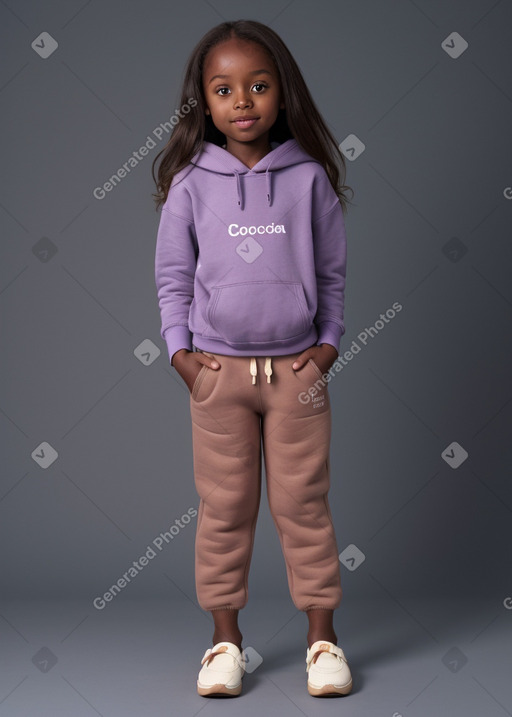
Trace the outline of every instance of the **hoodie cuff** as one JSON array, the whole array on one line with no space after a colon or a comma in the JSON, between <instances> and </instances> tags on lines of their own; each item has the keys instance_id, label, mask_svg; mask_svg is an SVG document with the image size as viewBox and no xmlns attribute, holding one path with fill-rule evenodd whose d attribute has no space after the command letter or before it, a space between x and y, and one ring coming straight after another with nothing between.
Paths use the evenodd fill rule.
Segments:
<instances>
[{"instance_id":1,"label":"hoodie cuff","mask_svg":"<svg viewBox=\"0 0 512 717\"><path fill-rule=\"evenodd\" d=\"M317 345L324 343L327 343L335 347L338 352L341 338L345 331L343 327L334 322L324 322L317 326L317 330L318 334Z\"/></svg>"},{"instance_id":2,"label":"hoodie cuff","mask_svg":"<svg viewBox=\"0 0 512 717\"><path fill-rule=\"evenodd\" d=\"M168 329L165 334L165 339L167 346L171 365L174 354L179 350L184 348L192 352L192 335L187 326L181 325L175 325Z\"/></svg>"}]
</instances>

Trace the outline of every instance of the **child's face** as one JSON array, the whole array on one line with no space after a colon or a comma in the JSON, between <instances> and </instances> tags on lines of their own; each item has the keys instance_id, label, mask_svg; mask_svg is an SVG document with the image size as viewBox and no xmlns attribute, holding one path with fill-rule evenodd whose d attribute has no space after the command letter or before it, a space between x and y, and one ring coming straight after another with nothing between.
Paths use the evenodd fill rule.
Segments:
<instances>
[{"instance_id":1,"label":"child's face","mask_svg":"<svg viewBox=\"0 0 512 717\"><path fill-rule=\"evenodd\" d=\"M203 88L207 106L206 114L210 113L215 127L226 136L228 150L238 143L255 143L262 139L268 143L268 132L276 120L280 108L284 108L284 103L281 99L280 83L277 71L271 59L259 44L233 38L212 48L206 56L203 71ZM244 117L256 118L254 122L243 124L234 120Z\"/></svg>"}]
</instances>

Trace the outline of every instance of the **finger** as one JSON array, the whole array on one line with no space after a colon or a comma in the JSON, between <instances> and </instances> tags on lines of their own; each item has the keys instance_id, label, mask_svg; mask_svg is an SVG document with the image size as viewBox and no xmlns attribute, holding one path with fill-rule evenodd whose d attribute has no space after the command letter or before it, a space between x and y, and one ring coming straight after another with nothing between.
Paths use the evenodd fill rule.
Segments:
<instances>
[{"instance_id":1,"label":"finger","mask_svg":"<svg viewBox=\"0 0 512 717\"><path fill-rule=\"evenodd\" d=\"M292 367L295 371L301 368L308 360L308 358L300 357L293 362Z\"/></svg>"},{"instance_id":2,"label":"finger","mask_svg":"<svg viewBox=\"0 0 512 717\"><path fill-rule=\"evenodd\" d=\"M220 366L219 362L213 357L205 356L204 352L203 355L203 360L200 362L208 366L213 369L218 369Z\"/></svg>"},{"instance_id":3,"label":"finger","mask_svg":"<svg viewBox=\"0 0 512 717\"><path fill-rule=\"evenodd\" d=\"M200 351L202 352L198 352L198 360L203 364L213 369L218 369L220 366L219 362L215 358L213 354L210 354L204 351Z\"/></svg>"}]
</instances>

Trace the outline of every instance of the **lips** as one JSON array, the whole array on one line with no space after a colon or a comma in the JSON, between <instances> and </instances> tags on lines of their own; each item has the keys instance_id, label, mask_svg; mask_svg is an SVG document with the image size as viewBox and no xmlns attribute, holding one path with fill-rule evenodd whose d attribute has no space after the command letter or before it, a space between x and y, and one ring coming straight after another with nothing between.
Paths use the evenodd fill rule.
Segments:
<instances>
[{"instance_id":1,"label":"lips","mask_svg":"<svg viewBox=\"0 0 512 717\"><path fill-rule=\"evenodd\" d=\"M251 126L260 118L254 117L244 117L242 118L238 118L232 121L239 127L244 128L252 127Z\"/></svg>"}]
</instances>

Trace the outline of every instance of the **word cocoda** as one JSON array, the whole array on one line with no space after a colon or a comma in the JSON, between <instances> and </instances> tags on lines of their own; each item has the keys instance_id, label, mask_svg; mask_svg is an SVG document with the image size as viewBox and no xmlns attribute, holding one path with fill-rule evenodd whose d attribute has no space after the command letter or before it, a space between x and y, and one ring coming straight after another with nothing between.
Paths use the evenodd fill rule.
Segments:
<instances>
[{"instance_id":1,"label":"word cocoda","mask_svg":"<svg viewBox=\"0 0 512 717\"><path fill-rule=\"evenodd\" d=\"M286 233L285 226L273 223L268 225L252 226L240 226L237 224L230 224L228 228L229 235L234 237L241 236L259 234L263 234Z\"/></svg>"}]
</instances>

